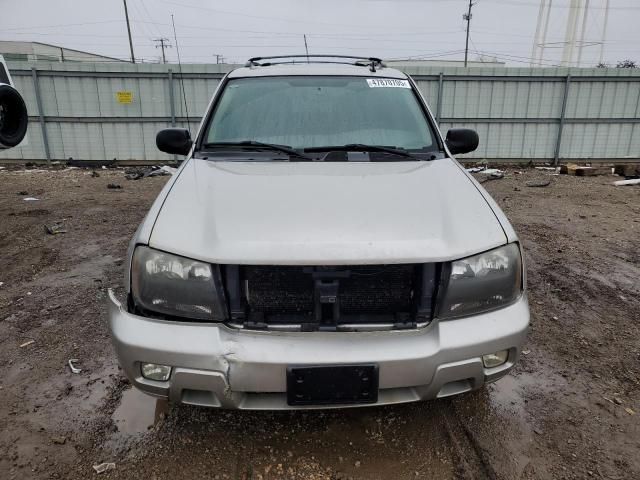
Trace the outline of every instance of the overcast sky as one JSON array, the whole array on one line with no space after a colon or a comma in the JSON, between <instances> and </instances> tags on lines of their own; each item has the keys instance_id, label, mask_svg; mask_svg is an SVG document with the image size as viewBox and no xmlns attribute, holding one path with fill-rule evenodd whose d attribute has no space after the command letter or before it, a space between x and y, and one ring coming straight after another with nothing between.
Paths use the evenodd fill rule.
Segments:
<instances>
[{"instance_id":1,"label":"overcast sky","mask_svg":"<svg viewBox=\"0 0 640 480\"><path fill-rule=\"evenodd\" d=\"M401 58L409 57L462 59L465 40L463 14L468 6L467 0L127 0L136 57L148 61L158 61L161 51L155 47L154 38L166 37L174 45L170 14L174 15L181 56L184 63L216 62L216 53L229 62L244 62L249 56L304 53L304 33L311 53L334 53ZM130 57L122 0L0 0L0 40L38 41L123 58ZM480 54L495 57L514 66L528 66L537 19L540 0L475 0L471 29L471 58L475 59ZM640 0L610 0L611 7L604 56L606 62L612 63L625 58L640 60ZM544 53L543 65L556 65L560 60L562 48L557 42L563 41L570 0L554 0L547 42L552 45ZM605 0L590 0L592 10L587 22L586 43L599 42L602 34ZM588 67L598 62L600 45L584 47L583 60ZM168 60L176 61L176 48L167 49Z\"/></svg>"}]
</instances>

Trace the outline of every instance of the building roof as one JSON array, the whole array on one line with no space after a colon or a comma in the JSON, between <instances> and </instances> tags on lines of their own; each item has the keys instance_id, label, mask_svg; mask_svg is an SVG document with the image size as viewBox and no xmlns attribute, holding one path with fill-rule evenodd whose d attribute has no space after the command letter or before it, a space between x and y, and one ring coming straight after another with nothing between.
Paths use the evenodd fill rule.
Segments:
<instances>
[{"instance_id":1,"label":"building roof","mask_svg":"<svg viewBox=\"0 0 640 480\"><path fill-rule=\"evenodd\" d=\"M123 62L127 61L121 59L84 51L37 41L13 41L15 40L6 41L0 40L0 53L5 54L45 55L53 55L58 56L61 60L70 59L76 60L79 59L93 59L114 62L112 61Z\"/></svg>"}]
</instances>

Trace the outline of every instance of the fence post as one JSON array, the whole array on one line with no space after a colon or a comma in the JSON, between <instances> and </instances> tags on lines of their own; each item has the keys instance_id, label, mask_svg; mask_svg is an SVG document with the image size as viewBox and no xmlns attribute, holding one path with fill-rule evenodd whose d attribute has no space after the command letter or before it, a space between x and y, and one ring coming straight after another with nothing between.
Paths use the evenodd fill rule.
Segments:
<instances>
[{"instance_id":1,"label":"fence post","mask_svg":"<svg viewBox=\"0 0 640 480\"><path fill-rule=\"evenodd\" d=\"M570 86L571 79L571 75L568 74L565 81L565 85L562 105L561 110L561 114L559 123L557 139L554 157L554 161L553 165L556 166L559 164L562 138L563 130L565 122L566 110Z\"/></svg>"},{"instance_id":2,"label":"fence post","mask_svg":"<svg viewBox=\"0 0 640 480\"><path fill-rule=\"evenodd\" d=\"M444 78L443 80L443 75L442 71L439 75L438 97L437 101L436 120L436 121L439 125L441 114L442 107L443 87Z\"/></svg>"},{"instance_id":3,"label":"fence post","mask_svg":"<svg viewBox=\"0 0 640 480\"><path fill-rule=\"evenodd\" d=\"M32 78L34 86L37 107L38 111L39 120L41 128L43 144L47 163L51 163L51 157L49 148L47 131L46 126L40 91L39 85L39 81L36 68L32 66Z\"/></svg>"}]
</instances>

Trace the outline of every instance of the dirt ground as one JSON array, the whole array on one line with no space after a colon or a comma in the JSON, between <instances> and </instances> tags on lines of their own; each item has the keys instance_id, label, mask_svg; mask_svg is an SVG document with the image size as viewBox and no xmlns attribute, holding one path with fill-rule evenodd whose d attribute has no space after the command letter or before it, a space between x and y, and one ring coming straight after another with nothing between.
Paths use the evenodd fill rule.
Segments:
<instances>
[{"instance_id":1,"label":"dirt ground","mask_svg":"<svg viewBox=\"0 0 640 480\"><path fill-rule=\"evenodd\" d=\"M452 399L397 406L336 411L264 413L169 407L131 389L119 371L107 329L105 302L107 287L121 287L125 246L167 177L126 181L122 170L98 170L99 178L84 170L29 170L9 168L0 171L0 478L90 478L96 476L92 465L112 461L117 467L99 478L328 479L572 479L577 478L640 479L640 187L613 187L614 176L583 177L555 176L540 170L508 170L507 177L484 184L510 218L523 241L527 263L532 325L522 361L512 374L485 389ZM43 225L61 221L67 233L47 235ZM552 184L542 188L527 187L525 182L549 178ZM66 364L73 357L83 372L74 375ZM122 189L107 189L109 183L121 184Z\"/></svg>"}]
</instances>

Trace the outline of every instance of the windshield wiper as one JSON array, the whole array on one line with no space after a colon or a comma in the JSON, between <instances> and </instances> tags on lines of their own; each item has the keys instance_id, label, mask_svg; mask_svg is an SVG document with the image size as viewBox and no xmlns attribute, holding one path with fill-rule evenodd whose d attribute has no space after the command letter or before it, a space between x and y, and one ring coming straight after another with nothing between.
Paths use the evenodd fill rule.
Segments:
<instances>
[{"instance_id":1,"label":"windshield wiper","mask_svg":"<svg viewBox=\"0 0 640 480\"><path fill-rule=\"evenodd\" d=\"M315 147L305 148L304 151L309 152L336 151L345 151L368 152L379 152L386 153L416 160L421 160L405 150L393 147L388 147L375 145L359 144L346 144L346 145Z\"/></svg>"},{"instance_id":2,"label":"windshield wiper","mask_svg":"<svg viewBox=\"0 0 640 480\"><path fill-rule=\"evenodd\" d=\"M289 156L311 161L313 159L289 147L281 145L266 143L255 141L242 141L240 142L221 142L207 143L203 144L203 148L239 147L246 148L268 150L277 151L288 154Z\"/></svg>"}]
</instances>

